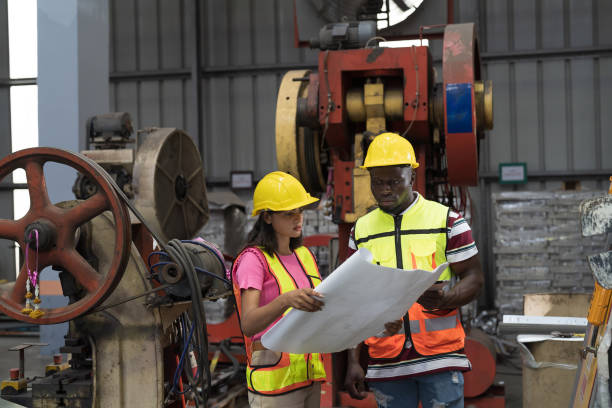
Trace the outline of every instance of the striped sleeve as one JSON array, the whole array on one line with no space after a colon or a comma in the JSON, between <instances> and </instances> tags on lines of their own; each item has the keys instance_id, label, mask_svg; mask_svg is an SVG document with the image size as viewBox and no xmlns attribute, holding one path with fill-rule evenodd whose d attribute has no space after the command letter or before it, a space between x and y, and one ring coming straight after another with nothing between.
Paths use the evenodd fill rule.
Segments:
<instances>
[{"instance_id":1,"label":"striped sleeve","mask_svg":"<svg viewBox=\"0 0 612 408\"><path fill-rule=\"evenodd\" d=\"M471 229L466 220L459 214L452 210L449 213L447 223L447 235L448 239L447 243L446 256L449 263L454 263L464 261L474 256L479 252L473 239Z\"/></svg>"}]
</instances>

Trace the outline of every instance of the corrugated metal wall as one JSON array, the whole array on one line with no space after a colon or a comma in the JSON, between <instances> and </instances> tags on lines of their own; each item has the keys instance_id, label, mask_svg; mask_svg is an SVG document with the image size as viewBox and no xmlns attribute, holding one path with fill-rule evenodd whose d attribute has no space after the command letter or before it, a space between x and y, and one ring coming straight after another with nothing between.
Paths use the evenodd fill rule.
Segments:
<instances>
[{"instance_id":1,"label":"corrugated metal wall","mask_svg":"<svg viewBox=\"0 0 612 408\"><path fill-rule=\"evenodd\" d=\"M608 178L612 173L612 139L606 133L611 124L612 80L612 27L608 22L612 14L612 3L604 0L581 1L540 0L476 1L478 0L456 2L456 17L460 22L475 21L478 27L484 77L493 81L494 109L494 129L488 132L480 151L480 185L471 191L476 204L474 225L487 277L486 302L492 306L495 289L495 274L492 247L493 227L494 223L490 199L493 192L508 190L556 190L562 188L564 181L579 181L582 189L605 190L608 186ZM498 165L505 162L526 162L530 177L527 185L511 186L497 184Z\"/></svg>"},{"instance_id":2,"label":"corrugated metal wall","mask_svg":"<svg viewBox=\"0 0 612 408\"><path fill-rule=\"evenodd\" d=\"M315 66L317 56L315 51L293 48L293 2L278 0L209 0L201 1L202 103L202 149L208 182L228 182L231 170L253 170L257 179L276 167L274 147L274 123L277 88L283 73L292 67ZM190 0L111 0L111 11L111 109L130 112L137 126L168 126L184 128L196 139L198 133L194 107L194 89L191 79L192 62L194 58L194 2Z\"/></svg>"},{"instance_id":3,"label":"corrugated metal wall","mask_svg":"<svg viewBox=\"0 0 612 408\"><path fill-rule=\"evenodd\" d=\"M490 198L492 192L504 190L544 190L561 188L563 180L580 180L582 188L603 190L607 187L606 175L612 172L612 139L606 134L612 123L612 28L608 21L612 15L612 3L604 0L514 0L502 1L462 0L455 2L455 22L475 22L478 29L484 77L494 82L494 130L489 132L480 149L481 181L479 187L471 190L475 205L473 225L480 246L487 276L487 303L492 304L495 283L491 242L493 223ZM204 76L202 82L202 146L208 181L227 181L231 170L254 170L256 179L275 168L274 139L274 121L276 94L281 76L286 70L315 65L316 52L293 48L293 2L278 0L206 0L202 3L202 59ZM112 0L112 71L133 72L149 70L152 79L130 80L128 75L116 75L112 84L113 108L133 113L138 126L158 125L184 127L194 136L197 132L190 73L193 56L193 0ZM525 186L504 186L497 183L498 165L504 162L526 162L531 177ZM445 0L429 0L421 7L446 7ZM432 44L434 58L439 57L440 44Z\"/></svg>"},{"instance_id":4,"label":"corrugated metal wall","mask_svg":"<svg viewBox=\"0 0 612 408\"><path fill-rule=\"evenodd\" d=\"M612 169L612 157L605 153L612 151L612 140L604 135L611 122L605 113L609 107L612 88L612 27L605 22L612 14L612 3L605 1L514 0L505 2L481 2L460 3L460 19L466 21L474 16L478 20L485 78L493 80L495 128L484 143L481 169L485 172L495 172L500 162L525 161L530 171L538 173L567 172L593 172ZM584 182L583 187L602 188L600 183ZM541 188L541 184L537 183L527 188ZM558 183L545 186L556 188Z\"/></svg>"},{"instance_id":5,"label":"corrugated metal wall","mask_svg":"<svg viewBox=\"0 0 612 408\"><path fill-rule=\"evenodd\" d=\"M512 0L502 2L470 1L454 2L457 22L475 21L479 28L484 76L494 81L494 106L495 128L482 145L481 170L491 178L500 162L525 161L530 171L538 173L587 172L612 168L612 140L604 135L611 122L609 111L612 87L612 28L605 20L612 15L612 4L607 1ZM290 69L313 66L316 62L316 51L293 48L293 2L278 0L206 0L200 2L202 70L202 148L209 181L228 181L230 170L254 170L256 178L275 168L274 147L274 117L277 88L282 74ZM111 0L111 108L131 112L137 126L173 126L184 128L196 139L198 131L191 74L194 51L194 0ZM602 183L583 181L583 186L602 189ZM423 7L441 6L446 2L428 1ZM526 188L539 190L543 185L537 181ZM543 187L557 188L559 181Z\"/></svg>"}]
</instances>

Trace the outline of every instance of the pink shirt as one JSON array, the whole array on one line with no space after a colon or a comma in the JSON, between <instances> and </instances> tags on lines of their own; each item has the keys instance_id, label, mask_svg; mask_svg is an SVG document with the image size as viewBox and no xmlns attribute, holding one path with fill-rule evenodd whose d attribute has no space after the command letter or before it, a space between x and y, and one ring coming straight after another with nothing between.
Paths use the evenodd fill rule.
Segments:
<instances>
[{"instance_id":1,"label":"pink shirt","mask_svg":"<svg viewBox=\"0 0 612 408\"><path fill-rule=\"evenodd\" d=\"M236 280L240 289L245 290L251 288L261 291L259 303L260 307L266 305L279 296L280 292L275 279L268 270L268 266L263 255L253 248L247 248L241 256L235 266L236 270ZM278 255L281 262L297 284L298 288L310 288L311 284L300 264L294 252L290 255ZM263 331L253 336L252 340L257 340L277 322L283 316L281 316Z\"/></svg>"}]
</instances>

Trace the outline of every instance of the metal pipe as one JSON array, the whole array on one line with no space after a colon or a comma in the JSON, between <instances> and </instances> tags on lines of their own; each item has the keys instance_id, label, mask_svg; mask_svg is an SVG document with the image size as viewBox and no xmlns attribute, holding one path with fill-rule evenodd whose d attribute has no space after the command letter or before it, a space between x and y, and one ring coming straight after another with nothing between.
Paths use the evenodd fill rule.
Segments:
<instances>
[{"instance_id":1,"label":"metal pipe","mask_svg":"<svg viewBox=\"0 0 612 408\"><path fill-rule=\"evenodd\" d=\"M194 33L193 56L191 75L192 82L194 103L193 102L194 116L196 119L196 131L194 136L197 142L198 149L201 155L206 154L203 150L204 145L203 134L202 101L201 58L202 60L201 43L201 31L200 0L193 0L193 4L194 8L193 12L194 24Z\"/></svg>"},{"instance_id":2,"label":"metal pipe","mask_svg":"<svg viewBox=\"0 0 612 408\"><path fill-rule=\"evenodd\" d=\"M0 191L11 191L17 189L26 189L28 188L27 183L0 183Z\"/></svg>"},{"instance_id":3,"label":"metal pipe","mask_svg":"<svg viewBox=\"0 0 612 408\"><path fill-rule=\"evenodd\" d=\"M598 56L612 54L612 47L601 47L563 48L559 49L516 51L496 53L481 53L481 62L502 62L515 60L532 59L565 58L584 56ZM290 70L301 69L317 70L319 66L309 63L300 63L298 64L278 64L229 66L209 67L201 69L201 77L206 78L220 76L243 75L251 75L261 73L283 73ZM191 71L186 69L176 69L172 70L157 70L126 72L111 72L109 81L114 82L140 80L189 79ZM36 78L17 80L0 79L0 86L27 85L36 84ZM433 60L434 64L442 60ZM416 34L414 38L419 39Z\"/></svg>"},{"instance_id":4,"label":"metal pipe","mask_svg":"<svg viewBox=\"0 0 612 408\"><path fill-rule=\"evenodd\" d=\"M521 59L559 58L565 58L579 56L598 56L612 54L612 47L606 46L599 46L595 47L579 47L552 49L526 50L495 53L481 53L481 60L489 62L494 61L501 61Z\"/></svg>"},{"instance_id":5,"label":"metal pipe","mask_svg":"<svg viewBox=\"0 0 612 408\"><path fill-rule=\"evenodd\" d=\"M23 85L36 85L37 83L37 78L25 78L13 79L7 78L3 78L1 79L0 80L0 87L20 86Z\"/></svg>"},{"instance_id":6,"label":"metal pipe","mask_svg":"<svg viewBox=\"0 0 612 408\"><path fill-rule=\"evenodd\" d=\"M527 178L531 180L562 179L567 178L578 178L582 179L597 178L597 179L610 177L612 174L612 169L605 169L601 170L592 170L578 171L574 170L570 171L529 171L527 174ZM496 172L483 172L479 174L479 178L485 181L493 181L499 179L499 174Z\"/></svg>"}]
</instances>

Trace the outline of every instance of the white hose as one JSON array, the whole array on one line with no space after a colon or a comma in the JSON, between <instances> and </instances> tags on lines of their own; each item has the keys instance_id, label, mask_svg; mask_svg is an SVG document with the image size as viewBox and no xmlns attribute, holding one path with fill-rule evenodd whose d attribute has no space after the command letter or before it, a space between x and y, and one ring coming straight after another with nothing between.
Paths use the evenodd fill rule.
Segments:
<instances>
[{"instance_id":1,"label":"white hose","mask_svg":"<svg viewBox=\"0 0 612 408\"><path fill-rule=\"evenodd\" d=\"M526 366L533 369L546 368L552 367L557 368L569 370L577 370L577 365L573 364L569 364L549 362L538 362L528 348L522 343L518 341L518 344L522 352L523 362Z\"/></svg>"}]
</instances>

